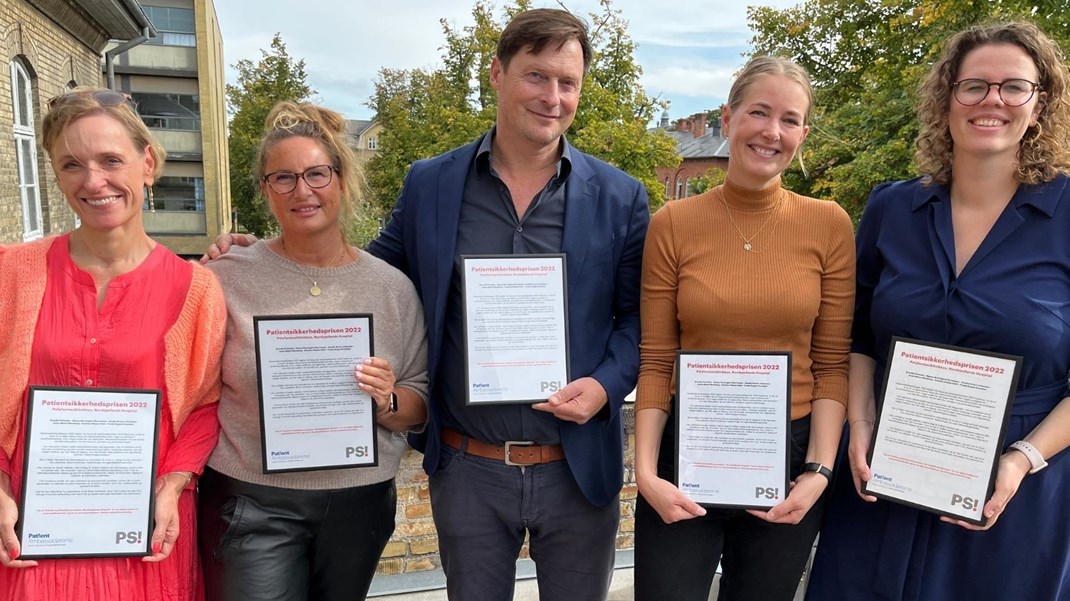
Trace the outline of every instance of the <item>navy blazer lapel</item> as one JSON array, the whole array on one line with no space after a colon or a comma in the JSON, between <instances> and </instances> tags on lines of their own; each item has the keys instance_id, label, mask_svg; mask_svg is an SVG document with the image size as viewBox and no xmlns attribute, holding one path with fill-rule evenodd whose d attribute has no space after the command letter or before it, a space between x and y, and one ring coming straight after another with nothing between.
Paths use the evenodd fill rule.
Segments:
<instances>
[{"instance_id":1,"label":"navy blazer lapel","mask_svg":"<svg viewBox=\"0 0 1070 601\"><path fill-rule=\"evenodd\" d=\"M435 224L419 234L435 237L430 243L432 254L421 261L427 266L433 266L435 277L434 289L437 295L435 310L435 324L427 324L440 330L444 325L444 317L456 251L459 219L465 184L469 166L482 138L473 143L460 148L452 152L446 157L434 179L436 201L434 210Z\"/></svg>"},{"instance_id":2,"label":"navy blazer lapel","mask_svg":"<svg viewBox=\"0 0 1070 601\"><path fill-rule=\"evenodd\" d=\"M567 277L569 290L574 289L579 285L579 277L588 253L591 239L591 232L597 212L598 185L593 182L593 172L587 162L586 157L574 148L570 148L572 163L572 172L566 187L566 196L565 219L562 246L562 252L567 255Z\"/></svg>"}]
</instances>

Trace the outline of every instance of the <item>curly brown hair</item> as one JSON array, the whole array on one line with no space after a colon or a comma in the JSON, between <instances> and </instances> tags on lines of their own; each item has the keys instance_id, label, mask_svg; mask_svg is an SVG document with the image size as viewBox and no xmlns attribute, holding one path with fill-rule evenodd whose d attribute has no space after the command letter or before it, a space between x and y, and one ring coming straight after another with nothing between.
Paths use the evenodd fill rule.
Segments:
<instances>
[{"instance_id":1,"label":"curly brown hair","mask_svg":"<svg viewBox=\"0 0 1070 601\"><path fill-rule=\"evenodd\" d=\"M309 103L297 103L289 101L280 101L272 108L265 121L265 132L259 147L255 165L257 180L263 184L268 155L279 141L294 137L306 137L321 143L339 174L342 192L340 224L344 237L350 242L350 225L354 220L363 195L363 173L354 153L348 144L348 134L347 123L343 115L330 109Z\"/></svg>"},{"instance_id":2,"label":"curly brown hair","mask_svg":"<svg viewBox=\"0 0 1070 601\"><path fill-rule=\"evenodd\" d=\"M1060 46L1032 23L1020 21L979 25L958 33L948 41L942 57L935 63L919 89L917 113L921 128L916 142L915 161L921 173L933 182L947 184L951 182L953 146L949 125L949 109L952 98L952 87L965 56L978 47L991 44L1010 44L1020 47L1032 60L1037 69L1040 88L1040 112L1036 125L1028 128L1020 143L1016 179L1022 183L1033 184L1050 181L1059 174L1070 172L1070 150L1067 146L1067 137L1070 132L1070 110L1066 96L1070 73Z\"/></svg>"}]
</instances>

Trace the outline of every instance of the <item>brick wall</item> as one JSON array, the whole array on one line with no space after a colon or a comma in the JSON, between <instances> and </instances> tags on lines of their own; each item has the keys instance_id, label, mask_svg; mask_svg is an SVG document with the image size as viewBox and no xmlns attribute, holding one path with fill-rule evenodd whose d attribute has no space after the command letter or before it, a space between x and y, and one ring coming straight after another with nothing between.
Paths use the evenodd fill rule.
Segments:
<instances>
[{"instance_id":1,"label":"brick wall","mask_svg":"<svg viewBox=\"0 0 1070 601\"><path fill-rule=\"evenodd\" d=\"M70 81L85 85L101 85L99 53L75 38L46 15L25 0L4 0L0 5L0 56L3 64L0 73L0 243L22 242L23 233L22 210L19 192L12 127L14 120L9 66L12 60L19 59L29 72L33 83L32 97L36 129L40 137L40 124L49 98L62 93ZM45 235L72 229L74 216L59 191L48 160L38 137L37 163ZM64 20L73 31L87 32L97 28L85 21L81 12L68 7L52 17Z\"/></svg>"},{"instance_id":2,"label":"brick wall","mask_svg":"<svg viewBox=\"0 0 1070 601\"><path fill-rule=\"evenodd\" d=\"M386 548L376 574L385 575L432 570L441 566L438 550L438 540L431 514L427 477L421 468L422 455L410 449L403 459L396 481L398 501L395 533ZM630 403L625 405L625 481L621 496L621 521L617 536L617 549L631 549L634 544L634 513L637 490L634 479L633 461L634 431L633 407ZM521 557L528 557L526 542L521 551Z\"/></svg>"}]
</instances>

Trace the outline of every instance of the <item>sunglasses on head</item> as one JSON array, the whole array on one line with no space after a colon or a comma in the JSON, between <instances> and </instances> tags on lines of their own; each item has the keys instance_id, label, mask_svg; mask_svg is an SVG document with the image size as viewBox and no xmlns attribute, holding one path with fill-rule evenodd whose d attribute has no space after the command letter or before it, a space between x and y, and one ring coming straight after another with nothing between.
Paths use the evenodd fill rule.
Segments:
<instances>
[{"instance_id":1,"label":"sunglasses on head","mask_svg":"<svg viewBox=\"0 0 1070 601\"><path fill-rule=\"evenodd\" d=\"M48 106L50 110L76 98L88 96L92 97L98 104L105 107L118 106L131 101L132 99L130 95L122 92L108 89L85 91L74 91L56 96L48 100Z\"/></svg>"}]
</instances>

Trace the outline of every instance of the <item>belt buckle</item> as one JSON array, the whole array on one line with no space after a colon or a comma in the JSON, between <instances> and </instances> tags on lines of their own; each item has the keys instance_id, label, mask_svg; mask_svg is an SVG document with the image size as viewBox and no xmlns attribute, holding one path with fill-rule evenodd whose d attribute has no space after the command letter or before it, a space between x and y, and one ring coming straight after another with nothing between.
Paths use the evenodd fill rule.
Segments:
<instances>
[{"instance_id":1,"label":"belt buckle","mask_svg":"<svg viewBox=\"0 0 1070 601\"><path fill-rule=\"evenodd\" d=\"M535 463L517 463L510 460L510 453L511 447L516 446L533 446L535 445L534 441L505 441L504 446L504 461L506 465L522 467L529 465L533 465Z\"/></svg>"}]
</instances>

